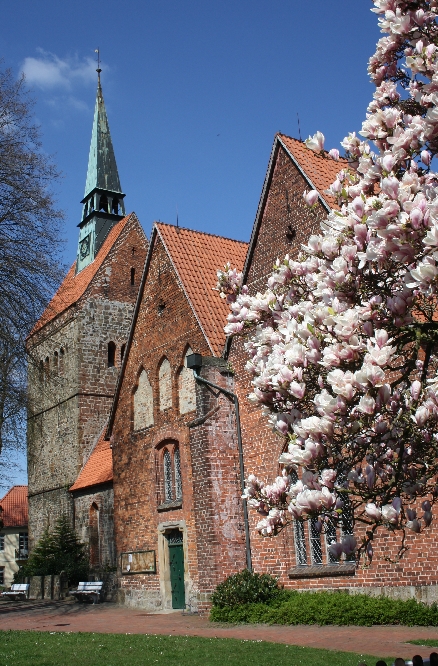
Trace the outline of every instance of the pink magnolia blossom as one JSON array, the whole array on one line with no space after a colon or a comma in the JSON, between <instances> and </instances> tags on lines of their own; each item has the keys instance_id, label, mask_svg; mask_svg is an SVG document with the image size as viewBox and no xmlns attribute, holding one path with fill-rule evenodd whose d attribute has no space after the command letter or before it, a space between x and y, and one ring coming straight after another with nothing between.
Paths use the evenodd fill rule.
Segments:
<instances>
[{"instance_id":1,"label":"pink magnolia blossom","mask_svg":"<svg viewBox=\"0 0 438 666\"><path fill-rule=\"evenodd\" d=\"M313 137L309 137L305 142L306 146L310 149L315 152L322 152L324 149L325 136L319 131L317 131Z\"/></svg>"},{"instance_id":2,"label":"pink magnolia blossom","mask_svg":"<svg viewBox=\"0 0 438 666\"><path fill-rule=\"evenodd\" d=\"M244 494L251 508L264 517L258 525L261 535L276 535L291 519L313 519L324 536L328 523L343 531L345 507L352 506L351 523L360 520L371 527L358 545L348 541L327 543L331 554L339 558L353 553L373 559L370 533L377 528L397 533L407 528L416 534L431 525L437 492L438 466L438 361L435 342L438 332L438 174L430 170L438 153L438 50L435 43L438 8L436 0L425 0L418 9L401 0L374 0L374 9L382 35L369 62L369 74L376 87L359 133L351 132L341 143L348 159L327 191L338 204L321 223L321 230L308 237L298 256L279 258L264 290L252 296L239 273L229 265L219 272L217 288L232 310L225 330L228 335L246 335L247 369L253 383L250 401L265 411L268 425L280 436L279 449L287 442L287 449L279 459L284 473L271 484L249 476ZM318 132L304 143L325 160L323 134ZM320 194L315 189L304 194L307 205L316 205ZM409 504L422 501L423 516L418 516ZM338 161L339 152L331 149L329 156Z\"/></svg>"},{"instance_id":3,"label":"pink magnolia blossom","mask_svg":"<svg viewBox=\"0 0 438 666\"><path fill-rule=\"evenodd\" d=\"M319 194L317 190L310 190L309 192L305 192L303 196L307 205L311 207L315 205L317 202L319 198Z\"/></svg>"}]
</instances>

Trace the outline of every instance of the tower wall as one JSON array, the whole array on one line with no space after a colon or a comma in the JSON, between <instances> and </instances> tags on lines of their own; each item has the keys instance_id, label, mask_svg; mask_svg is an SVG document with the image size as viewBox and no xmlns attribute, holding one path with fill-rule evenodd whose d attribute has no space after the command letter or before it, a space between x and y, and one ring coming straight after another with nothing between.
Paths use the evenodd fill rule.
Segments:
<instances>
[{"instance_id":1,"label":"tower wall","mask_svg":"<svg viewBox=\"0 0 438 666\"><path fill-rule=\"evenodd\" d=\"M65 513L74 519L73 501L69 490L92 451L107 421L121 362L121 350L126 341L147 248L147 241L136 217L132 214L106 257L92 278L85 292L76 303L40 329L27 342L32 361L29 368L29 384L30 400L28 428L29 516L29 528L31 548L40 537L45 527L51 527L60 514ZM108 367L108 342L115 343L114 366ZM135 268L136 282L131 286L131 267ZM74 280L82 279L80 273ZM62 284L58 293L62 294Z\"/></svg>"}]
</instances>

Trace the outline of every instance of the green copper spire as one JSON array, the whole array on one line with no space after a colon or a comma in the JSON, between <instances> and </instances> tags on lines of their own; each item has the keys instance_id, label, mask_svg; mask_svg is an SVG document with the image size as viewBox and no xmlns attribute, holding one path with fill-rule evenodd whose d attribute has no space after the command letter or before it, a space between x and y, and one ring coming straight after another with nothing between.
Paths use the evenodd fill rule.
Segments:
<instances>
[{"instance_id":1,"label":"green copper spire","mask_svg":"<svg viewBox=\"0 0 438 666\"><path fill-rule=\"evenodd\" d=\"M100 79L100 59L98 54L98 84L86 183L83 204L82 220L79 224L79 237L76 270L78 272L94 261L108 234L114 225L125 216L124 197L121 188L102 91Z\"/></svg>"},{"instance_id":2,"label":"green copper spire","mask_svg":"<svg viewBox=\"0 0 438 666\"><path fill-rule=\"evenodd\" d=\"M87 176L84 197L91 193L96 188L117 193L122 193L116 162L105 106L102 91L100 79L100 72L98 72L98 83L93 125L89 156Z\"/></svg>"}]
</instances>

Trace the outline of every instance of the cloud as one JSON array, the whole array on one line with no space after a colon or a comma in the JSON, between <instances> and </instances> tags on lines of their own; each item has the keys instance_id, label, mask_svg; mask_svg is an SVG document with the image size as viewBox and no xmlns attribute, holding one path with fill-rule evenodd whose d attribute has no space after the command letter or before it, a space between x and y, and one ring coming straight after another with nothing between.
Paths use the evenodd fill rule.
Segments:
<instances>
[{"instance_id":1,"label":"cloud","mask_svg":"<svg viewBox=\"0 0 438 666\"><path fill-rule=\"evenodd\" d=\"M77 56L73 58L68 57L63 59L52 53L38 49L39 57L26 57L23 63L22 70L26 77L28 83L46 90L55 89L62 89L68 91L72 90L75 86L81 86L96 82L96 62L90 57L84 58L80 60Z\"/></svg>"}]
</instances>

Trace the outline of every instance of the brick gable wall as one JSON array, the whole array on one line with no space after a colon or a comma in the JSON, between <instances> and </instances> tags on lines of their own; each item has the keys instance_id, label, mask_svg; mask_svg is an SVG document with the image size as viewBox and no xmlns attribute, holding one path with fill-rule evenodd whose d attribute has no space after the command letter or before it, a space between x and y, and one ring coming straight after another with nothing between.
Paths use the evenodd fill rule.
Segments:
<instances>
[{"instance_id":1,"label":"brick gable wall","mask_svg":"<svg viewBox=\"0 0 438 666\"><path fill-rule=\"evenodd\" d=\"M396 542L389 535L374 541L375 556L373 565L367 569L359 568L354 576L318 577L319 566L294 572L299 578L291 580L288 573L297 566L293 527L288 527L276 538L264 538L258 535L256 528L258 514L250 509L251 542L254 570L261 572L267 572L280 577L280 581L289 587L308 588L334 588L345 587L358 589L374 587L377 592L394 588L398 589L393 594L408 598L412 596L430 601L438 597L438 576L437 572L438 558L436 547L438 529L435 524L420 537L408 534L406 541L409 550L399 563L391 563L388 559L395 560L397 553ZM302 195L309 186L284 149L280 146L277 156L256 243L247 275L247 283L252 294L264 290L275 259L289 254L294 257L298 254L301 244L306 242L310 234L319 232L319 222L326 216L321 203L314 212L304 205ZM252 391L250 379L245 370L246 357L243 338L236 337L232 342L229 353L229 360L235 372L236 390L239 396L241 407L241 420L246 474L253 473L268 481L273 479L279 472L277 461L285 442L270 430L260 410L247 401L247 395ZM292 244L286 237L289 225L297 232ZM309 561L310 545L306 526L306 544ZM325 551L322 560L327 561Z\"/></svg>"},{"instance_id":2,"label":"brick gable wall","mask_svg":"<svg viewBox=\"0 0 438 666\"><path fill-rule=\"evenodd\" d=\"M125 604L154 610L171 607L167 549L165 536L167 529L176 528L184 533L185 583L186 604L200 609L217 583L225 577L242 557L240 544L242 540L238 482L237 448L234 439L234 423L228 399L213 396L202 388L196 387L196 410L180 414L178 392L180 372L188 346L193 351L207 356L211 353L205 338L189 304L164 246L157 235L153 249L146 282L120 392L111 439L113 448L115 533L117 553L147 550L155 550L158 571L154 574L132 573L120 575L120 598ZM167 443L170 453L179 445L181 462L182 502L163 507L164 491L162 452ZM153 398L153 425L134 432L133 396L142 369L146 371ZM172 405L164 410L160 409L159 377L164 358L170 363ZM215 381L229 383L232 378L221 360L212 359L213 365L202 371ZM187 397L184 393L184 412L187 404ZM144 399L151 399L147 391Z\"/></svg>"}]
</instances>

